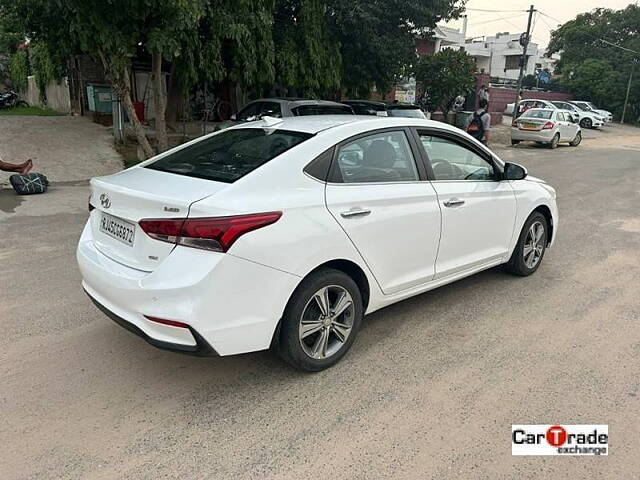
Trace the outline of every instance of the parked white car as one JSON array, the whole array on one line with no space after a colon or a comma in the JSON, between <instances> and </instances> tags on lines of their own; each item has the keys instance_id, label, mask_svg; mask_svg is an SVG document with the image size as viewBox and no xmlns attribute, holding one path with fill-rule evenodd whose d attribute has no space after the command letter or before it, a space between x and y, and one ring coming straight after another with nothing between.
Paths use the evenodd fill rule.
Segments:
<instances>
[{"instance_id":1,"label":"parked white car","mask_svg":"<svg viewBox=\"0 0 640 480\"><path fill-rule=\"evenodd\" d=\"M567 101L552 101L553 105L558 108L570 111L574 114L574 118L578 118L578 120L580 127L589 129L602 127L604 124L604 118L592 111L580 109L575 105Z\"/></svg>"},{"instance_id":2,"label":"parked white car","mask_svg":"<svg viewBox=\"0 0 640 480\"><path fill-rule=\"evenodd\" d=\"M516 145L523 141L531 141L547 145L553 149L557 148L558 144L562 142L566 142L575 147L581 143L582 137L581 129L579 125L570 119L566 111L557 109L550 109L534 108L526 111L517 119L513 121L511 129L511 141L512 145Z\"/></svg>"},{"instance_id":3,"label":"parked white car","mask_svg":"<svg viewBox=\"0 0 640 480\"><path fill-rule=\"evenodd\" d=\"M231 355L274 347L290 364L312 372L336 363L354 343L364 315L391 304L503 263L514 275L534 274L557 233L558 219L554 188L528 174L521 165L505 163L480 143L455 127L423 119L343 115L276 119L268 117L196 139L117 174L91 179L90 214L76 250L84 289L98 307L117 322L158 347L201 355Z\"/></svg>"},{"instance_id":4,"label":"parked white car","mask_svg":"<svg viewBox=\"0 0 640 480\"><path fill-rule=\"evenodd\" d=\"M609 123L613 121L613 116L611 112L604 110L596 108L591 102L581 101L572 101L571 103L575 105L579 108L584 111L592 112L602 117L605 123Z\"/></svg>"}]
</instances>

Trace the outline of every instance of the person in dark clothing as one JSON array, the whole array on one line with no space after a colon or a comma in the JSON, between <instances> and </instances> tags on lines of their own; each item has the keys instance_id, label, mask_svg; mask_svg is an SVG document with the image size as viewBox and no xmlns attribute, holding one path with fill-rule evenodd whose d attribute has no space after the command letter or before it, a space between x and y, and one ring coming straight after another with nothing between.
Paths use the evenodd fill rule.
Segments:
<instances>
[{"instance_id":1,"label":"person in dark clothing","mask_svg":"<svg viewBox=\"0 0 640 480\"><path fill-rule=\"evenodd\" d=\"M470 117L468 119L466 123L465 130L472 136L481 142L486 145L489 141L491 125L491 116L488 112L488 103L486 100L482 99L479 104L480 108Z\"/></svg>"}]
</instances>

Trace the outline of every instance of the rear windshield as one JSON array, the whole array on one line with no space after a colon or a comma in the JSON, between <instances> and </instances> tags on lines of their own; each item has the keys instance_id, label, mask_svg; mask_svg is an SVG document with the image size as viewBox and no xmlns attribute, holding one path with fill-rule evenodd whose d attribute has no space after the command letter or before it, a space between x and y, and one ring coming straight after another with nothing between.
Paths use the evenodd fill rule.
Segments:
<instances>
[{"instance_id":1,"label":"rear windshield","mask_svg":"<svg viewBox=\"0 0 640 480\"><path fill-rule=\"evenodd\" d=\"M419 118L423 119L426 118L423 112L418 108L413 109L409 108L403 108L399 109L389 108L388 111L388 115L394 117L415 118Z\"/></svg>"},{"instance_id":2,"label":"rear windshield","mask_svg":"<svg viewBox=\"0 0 640 480\"><path fill-rule=\"evenodd\" d=\"M353 114L352 108L348 106L332 105L304 105L291 109L295 116L323 115L349 114Z\"/></svg>"},{"instance_id":3,"label":"rear windshield","mask_svg":"<svg viewBox=\"0 0 640 480\"><path fill-rule=\"evenodd\" d=\"M521 116L523 117L536 118L545 119L549 119L552 117L553 111L547 110L528 110Z\"/></svg>"},{"instance_id":4,"label":"rear windshield","mask_svg":"<svg viewBox=\"0 0 640 480\"><path fill-rule=\"evenodd\" d=\"M309 133L280 130L253 128L227 130L170 154L150 164L146 168L172 173L200 178L228 183L234 182L274 158L311 137Z\"/></svg>"}]
</instances>

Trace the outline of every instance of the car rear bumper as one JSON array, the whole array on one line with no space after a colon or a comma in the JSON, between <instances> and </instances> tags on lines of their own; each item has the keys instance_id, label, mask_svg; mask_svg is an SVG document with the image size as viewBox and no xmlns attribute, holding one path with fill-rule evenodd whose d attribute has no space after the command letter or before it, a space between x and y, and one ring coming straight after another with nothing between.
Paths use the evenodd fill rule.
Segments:
<instances>
[{"instance_id":1,"label":"car rear bumper","mask_svg":"<svg viewBox=\"0 0 640 480\"><path fill-rule=\"evenodd\" d=\"M83 288L101 310L121 325L158 347L201 355L217 354L230 355L266 349L270 346L274 331L292 292L301 280L297 276L231 255L178 246L153 272L145 272L128 267L112 260L94 247L90 229L85 228L77 248L77 260L83 280ZM148 316L187 324L189 328L167 325L149 320Z\"/></svg>"},{"instance_id":2,"label":"car rear bumper","mask_svg":"<svg viewBox=\"0 0 640 480\"><path fill-rule=\"evenodd\" d=\"M119 325L124 328L140 337L152 345L158 348L192 355L203 356L218 356L217 352L194 330L190 328L190 333L195 338L196 345L188 345L163 341L150 336L134 324L120 317L103 305L85 290L85 292L97 308Z\"/></svg>"},{"instance_id":3,"label":"car rear bumper","mask_svg":"<svg viewBox=\"0 0 640 480\"><path fill-rule=\"evenodd\" d=\"M511 127L511 136L512 140L522 141L547 142L551 142L556 131L550 129L546 130L536 131L521 130L517 128Z\"/></svg>"}]
</instances>

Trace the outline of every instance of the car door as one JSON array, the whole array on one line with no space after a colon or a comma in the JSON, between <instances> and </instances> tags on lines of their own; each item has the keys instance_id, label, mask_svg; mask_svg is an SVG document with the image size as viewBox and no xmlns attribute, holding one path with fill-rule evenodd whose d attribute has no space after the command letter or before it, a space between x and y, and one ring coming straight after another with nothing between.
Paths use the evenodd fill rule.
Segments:
<instances>
[{"instance_id":1,"label":"car door","mask_svg":"<svg viewBox=\"0 0 640 480\"><path fill-rule=\"evenodd\" d=\"M441 215L435 190L427 178L424 164L416 162L417 146L409 129L392 129L366 133L348 140L336 146L325 193L327 207L361 255L375 277L384 294L392 294L432 280L435 273L435 264L440 234Z\"/></svg>"},{"instance_id":2,"label":"car door","mask_svg":"<svg viewBox=\"0 0 640 480\"><path fill-rule=\"evenodd\" d=\"M514 192L508 181L501 181L501 175L490 154L468 140L452 132L447 133L427 130L417 130L420 145L423 149L433 186L436 191L442 214L441 238L436 264L436 278L445 277L492 262L506 259L514 229L516 214L516 201Z\"/></svg>"},{"instance_id":3,"label":"car door","mask_svg":"<svg viewBox=\"0 0 640 480\"><path fill-rule=\"evenodd\" d=\"M559 111L556 115L561 137L561 141L571 141L575 136L575 124L571 120L569 116L568 112Z\"/></svg>"}]
</instances>

